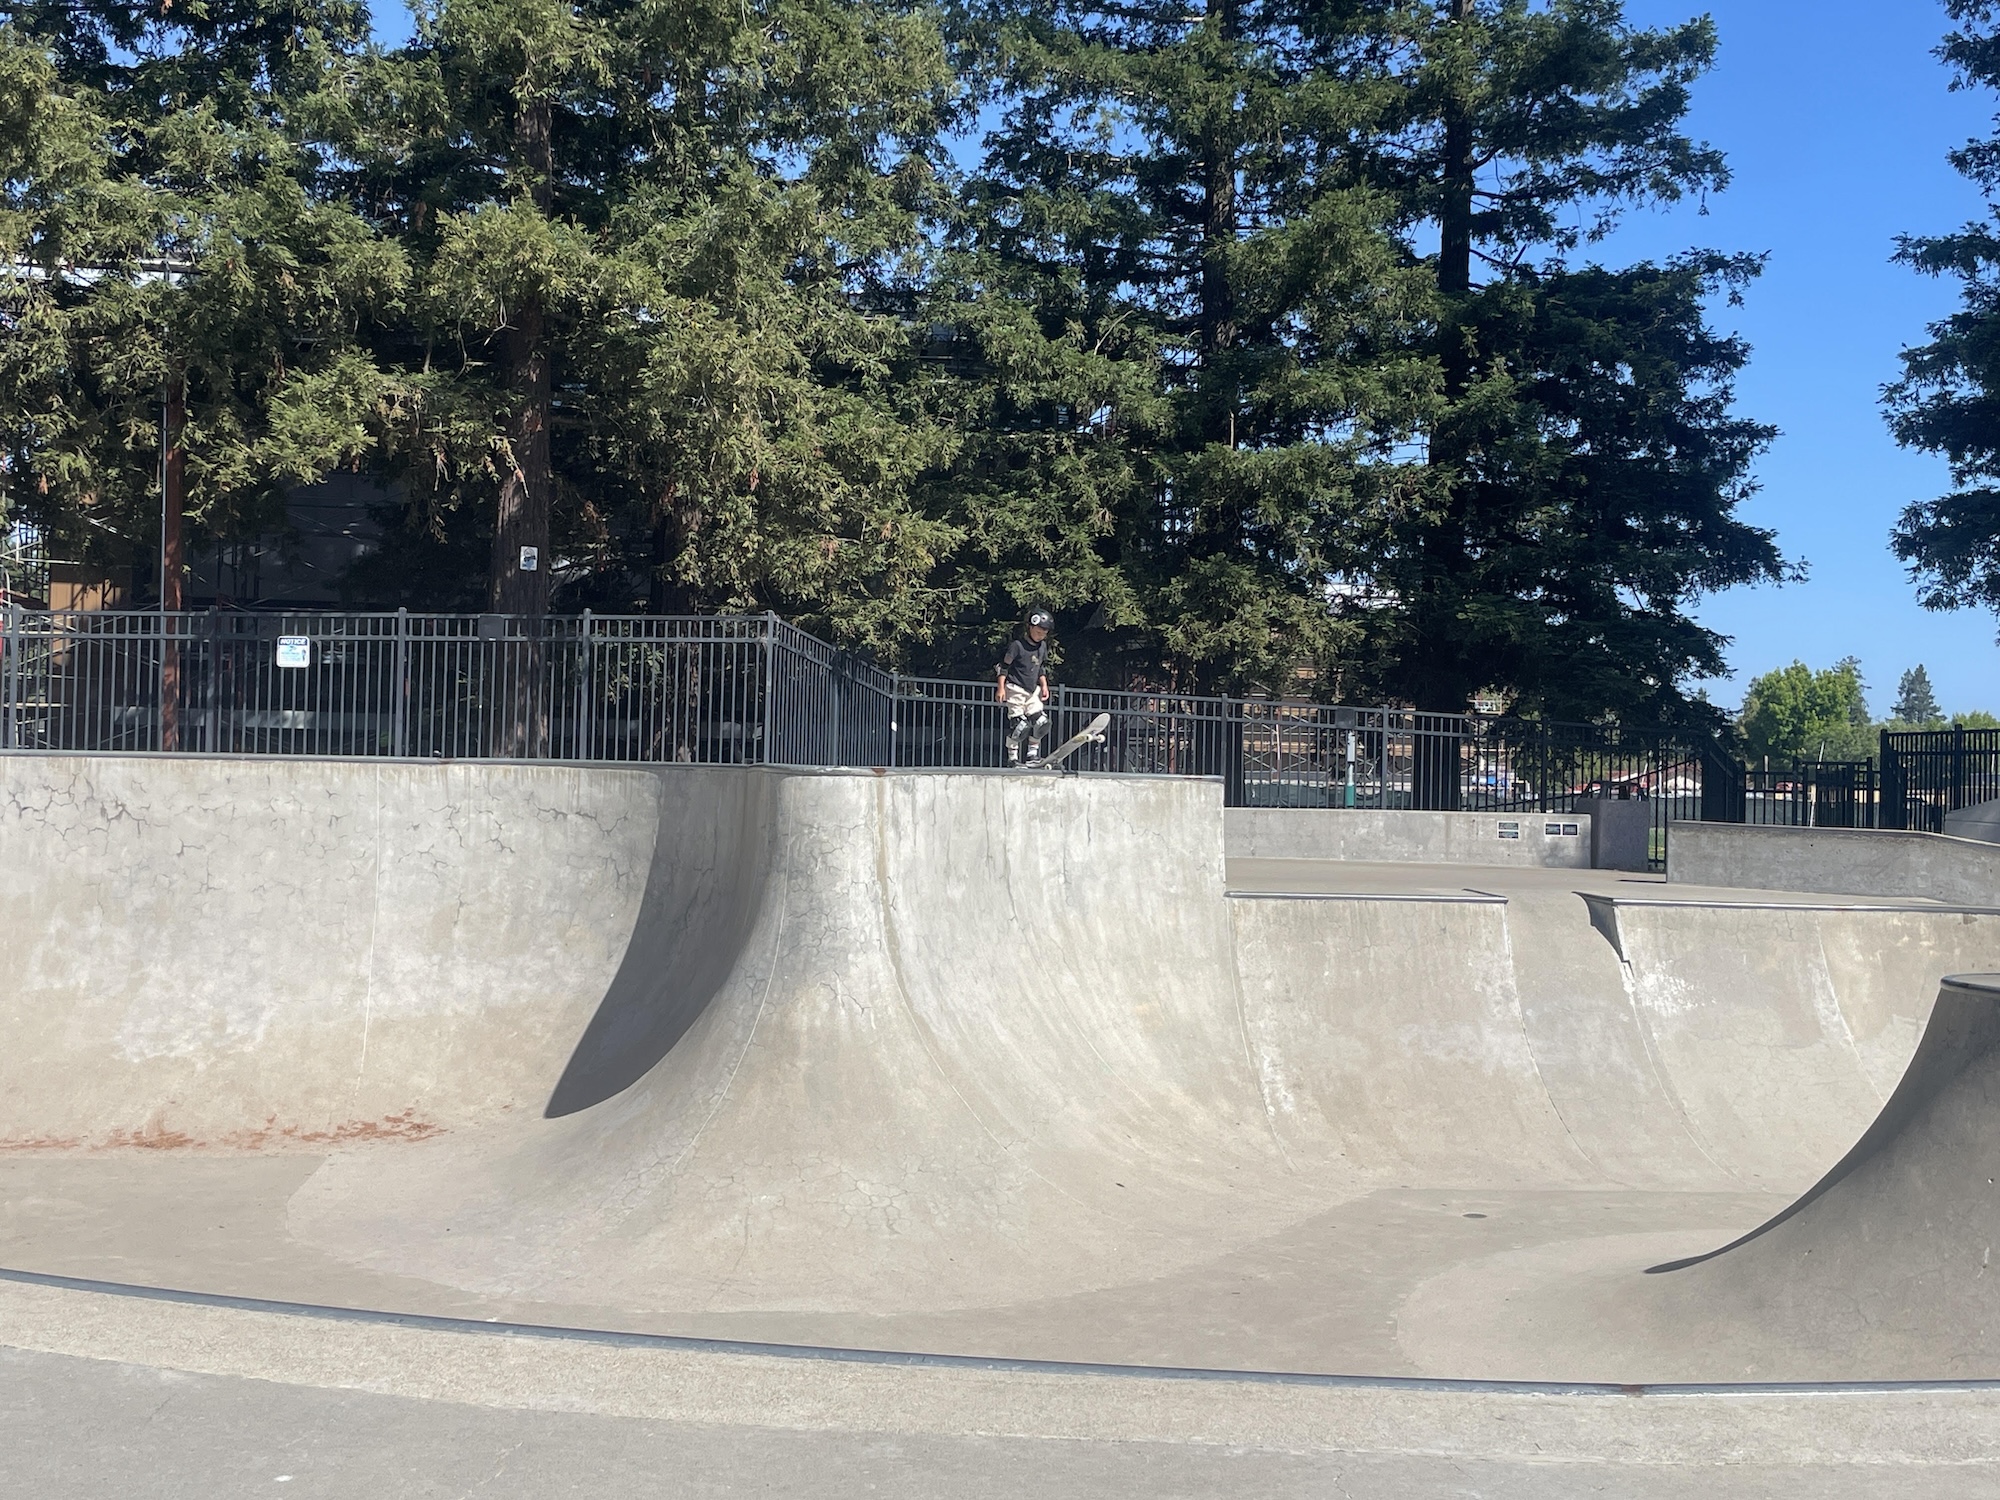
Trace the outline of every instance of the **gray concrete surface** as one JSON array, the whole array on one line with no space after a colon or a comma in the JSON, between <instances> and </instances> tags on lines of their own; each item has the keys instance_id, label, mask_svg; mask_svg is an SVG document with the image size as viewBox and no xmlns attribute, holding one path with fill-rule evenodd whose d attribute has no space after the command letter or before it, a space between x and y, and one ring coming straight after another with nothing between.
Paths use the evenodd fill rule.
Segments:
<instances>
[{"instance_id":1,"label":"gray concrete surface","mask_svg":"<svg viewBox=\"0 0 2000 1500\"><path fill-rule=\"evenodd\" d=\"M568 1052L610 988L646 892L659 823L660 780L644 772L485 765L414 766L304 760L0 757L0 870L7 871L7 919L0 931L0 1141L13 1145L230 1144L248 1147L418 1136L542 1109L549 1095L548 1058ZM695 773L685 780L672 835L690 869L704 864L701 842L752 787ZM712 913L677 910L668 892L660 916L706 923Z\"/></svg>"},{"instance_id":2,"label":"gray concrete surface","mask_svg":"<svg viewBox=\"0 0 2000 1500\"><path fill-rule=\"evenodd\" d=\"M1957 904L2000 906L2000 847L1977 840L1915 832L1676 822L1670 828L1668 877L1671 882L1753 889L1805 890L1876 897L1919 897Z\"/></svg>"},{"instance_id":3,"label":"gray concrete surface","mask_svg":"<svg viewBox=\"0 0 2000 1500\"><path fill-rule=\"evenodd\" d=\"M1159 1444L1194 1462L1206 1455L1354 1455L1420 1461L1431 1478L1469 1464L1552 1476L1600 1465L1608 1491L1619 1493L1619 1479L1677 1467L1684 1473L1904 1470L1904 1481L1992 1472L2000 1449L2000 1396L1990 1389L1543 1391L1006 1368L939 1368L918 1363L777 1357L364 1323L65 1291L0 1282L0 1324L17 1356L51 1355L226 1380L435 1403L440 1423L472 1408L507 1413L526 1431L538 1414L587 1414L620 1421L842 1437L884 1437L908 1443L1038 1439L1085 1448ZM746 1480L761 1474L754 1450L739 1462Z\"/></svg>"},{"instance_id":4,"label":"gray concrete surface","mask_svg":"<svg viewBox=\"0 0 2000 1500\"><path fill-rule=\"evenodd\" d=\"M2000 843L2000 799L1994 799L1946 814L1944 831L1948 836L1974 840L1987 843Z\"/></svg>"},{"instance_id":5,"label":"gray concrete surface","mask_svg":"<svg viewBox=\"0 0 2000 1500\"><path fill-rule=\"evenodd\" d=\"M0 757L0 864L24 896L0 946L0 1265L304 1301L710 1336L1059 1359L1464 1378L1641 1381L2000 1375L2000 1343L1974 1315L1937 1340L1937 1319L1984 1306L1947 1278L1893 1350L1835 1338L1843 1314L1822 1294L1777 1317L1748 1289L1719 1344L1699 1321L1652 1316L1650 1266L1711 1251L1765 1222L1842 1159L1899 1088L1945 974L2000 967L2000 913L1927 901L1761 896L1592 872L1228 859L1213 783L954 775ZM972 1436L1322 1447L1336 1413L1246 1386L1227 1401L1167 1382L1085 1389L946 1371L829 1375L719 1355L668 1362L454 1345L416 1330L368 1330L0 1285L0 1347L307 1386L679 1422L789 1426L779 1412L842 1413L843 1430ZM1830 1424L1806 1407L1741 1408L1566 1407L1562 1430L1531 1431L1550 1405L1398 1407L1401 1436L1342 1439L1351 1452L1452 1455L1476 1462L1899 1463L1985 1460L1994 1398L1978 1393ZM647 1407L618 1383L640 1364L679 1404ZM1953 1234L1964 1243L1994 1217L1982 1199Z\"/></svg>"},{"instance_id":6,"label":"gray concrete surface","mask_svg":"<svg viewBox=\"0 0 2000 1500\"><path fill-rule=\"evenodd\" d=\"M539 1500L637 1495L810 1497L879 1494L1110 1500L1131 1496L1392 1497L1396 1500L1517 1500L1615 1495L1641 1500L1707 1500L1711 1496L1851 1498L1907 1494L1912 1483L1945 1500L1991 1495L2000 1478L1992 1462L1884 1466L1869 1462L1620 1461L1610 1457L1553 1462L1416 1451L1304 1451L1197 1440L1148 1441L828 1431L507 1408L0 1350L0 1490L57 1500L140 1494L163 1500L237 1500L241 1497L329 1500L390 1496Z\"/></svg>"},{"instance_id":7,"label":"gray concrete surface","mask_svg":"<svg viewBox=\"0 0 2000 1500\"><path fill-rule=\"evenodd\" d=\"M1589 816L1353 809L1282 809L1230 808L1224 814L1226 848L1230 858L1265 859L1352 860L1433 865L1527 866L1578 869L1590 867L1591 833Z\"/></svg>"}]
</instances>

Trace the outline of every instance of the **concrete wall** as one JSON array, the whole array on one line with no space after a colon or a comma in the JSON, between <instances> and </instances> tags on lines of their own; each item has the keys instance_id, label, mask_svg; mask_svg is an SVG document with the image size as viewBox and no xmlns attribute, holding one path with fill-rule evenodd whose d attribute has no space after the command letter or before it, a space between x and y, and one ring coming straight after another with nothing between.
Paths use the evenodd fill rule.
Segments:
<instances>
[{"instance_id":1,"label":"concrete wall","mask_svg":"<svg viewBox=\"0 0 2000 1500\"><path fill-rule=\"evenodd\" d=\"M1669 881L1689 884L1864 896L1926 897L1954 904L2000 907L2000 846L1963 838L1903 831L1747 826L1697 822L1674 822L1669 841Z\"/></svg>"},{"instance_id":2,"label":"concrete wall","mask_svg":"<svg viewBox=\"0 0 2000 1500\"><path fill-rule=\"evenodd\" d=\"M1590 868L1591 822L1589 816L1346 809L1228 809L1225 814L1226 852L1234 858L1343 860L1580 868ZM1510 824L1519 837L1500 837ZM1575 832L1548 834L1550 825Z\"/></svg>"},{"instance_id":3,"label":"concrete wall","mask_svg":"<svg viewBox=\"0 0 2000 1500\"><path fill-rule=\"evenodd\" d=\"M617 974L648 880L660 818L661 779L653 772L551 767L268 759L0 756L0 871L7 889L0 929L0 1144L277 1145L425 1134L512 1112L540 1114L561 1065ZM719 800L732 789L712 774L677 782ZM676 838L689 836L688 811L676 809Z\"/></svg>"}]
</instances>

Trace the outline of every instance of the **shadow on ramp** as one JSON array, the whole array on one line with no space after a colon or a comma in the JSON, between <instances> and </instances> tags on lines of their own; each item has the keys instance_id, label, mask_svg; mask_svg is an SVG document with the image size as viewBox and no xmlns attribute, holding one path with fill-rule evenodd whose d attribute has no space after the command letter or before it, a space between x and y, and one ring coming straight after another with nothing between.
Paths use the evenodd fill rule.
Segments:
<instances>
[{"instance_id":1,"label":"shadow on ramp","mask_svg":"<svg viewBox=\"0 0 2000 1500\"><path fill-rule=\"evenodd\" d=\"M770 779L751 777L715 787L715 798L702 813L683 808L673 820L663 819L634 929L619 968L572 1053L544 1109L544 1118L558 1118L586 1110L619 1094L650 1072L694 1025L729 978L760 915L767 885Z\"/></svg>"}]
</instances>

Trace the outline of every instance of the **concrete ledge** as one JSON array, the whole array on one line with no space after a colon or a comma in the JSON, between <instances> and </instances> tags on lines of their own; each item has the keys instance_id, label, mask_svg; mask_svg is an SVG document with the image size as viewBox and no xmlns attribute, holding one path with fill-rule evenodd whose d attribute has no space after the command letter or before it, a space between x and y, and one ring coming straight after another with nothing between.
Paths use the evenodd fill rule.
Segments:
<instances>
[{"instance_id":1,"label":"concrete ledge","mask_svg":"<svg viewBox=\"0 0 2000 1500\"><path fill-rule=\"evenodd\" d=\"M1975 905L1992 905L2000 895L2000 846L1964 838L1916 832L1674 822L1670 831L1668 880L1674 883L1872 896L1904 896Z\"/></svg>"},{"instance_id":2,"label":"concrete ledge","mask_svg":"<svg viewBox=\"0 0 2000 1500\"><path fill-rule=\"evenodd\" d=\"M1564 868L1590 868L1591 818L1577 815L1349 809L1243 809L1225 811L1225 847L1230 858L1348 860L1406 863L1500 865Z\"/></svg>"}]
</instances>

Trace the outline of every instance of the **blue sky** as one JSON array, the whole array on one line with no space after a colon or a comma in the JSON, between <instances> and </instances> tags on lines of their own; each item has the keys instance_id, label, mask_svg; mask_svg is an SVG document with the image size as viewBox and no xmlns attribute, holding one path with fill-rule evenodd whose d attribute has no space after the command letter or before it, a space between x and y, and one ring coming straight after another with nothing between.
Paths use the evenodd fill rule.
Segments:
<instances>
[{"instance_id":1,"label":"blue sky","mask_svg":"<svg viewBox=\"0 0 2000 1500\"><path fill-rule=\"evenodd\" d=\"M1932 54L1949 24L1933 0L1822 0L1815 6L1771 0L1712 0L1721 42L1720 65L1697 86L1689 129L1727 153L1735 182L1702 211L1693 204L1633 215L1599 253L1610 264L1668 255L1690 246L1769 252L1769 268L1741 308L1717 308L1718 321L1749 340L1754 356L1739 385L1739 409L1783 431L1757 470L1762 487L1745 516L1777 531L1786 554L1811 566L1807 583L1731 591L1702 602L1698 617L1735 640L1727 655L1735 676L1708 685L1714 700L1734 707L1749 677L1797 659L1822 668L1849 654L1860 659L1877 715L1885 715L1901 671L1925 663L1946 710L2000 709L1996 622L1984 612L1940 614L1922 610L1886 539L1903 504L1945 492L1949 481L1942 461L1898 449L1882 422L1878 391L1898 371L1897 354L1956 302L1953 284L1929 281L1889 263L1897 234L1946 231L1982 211L1977 194L1944 161L1948 149L1989 129L1996 102L1989 94L1948 92L1949 75ZM1627 0L1628 17L1640 26L1678 23L1703 10L1687 0ZM390 42L408 35L409 19L396 0L378 0L377 33Z\"/></svg>"},{"instance_id":2,"label":"blue sky","mask_svg":"<svg viewBox=\"0 0 2000 1500\"><path fill-rule=\"evenodd\" d=\"M1897 352L1955 304L1955 289L1888 264L1896 234L1945 231L1982 211L1977 194L1943 159L1949 148L1989 129L1996 102L1989 93L1948 93L1949 74L1931 54L1949 26L1941 6L1926 0L1824 0L1814 7L1763 0L1715 0L1709 7L1722 41L1718 68L1698 85L1689 129L1727 153L1735 182L1702 213L1692 205L1633 217L1602 250L1607 262L1628 261L1691 246L1770 252L1769 268L1742 308L1718 308L1718 320L1750 341L1754 356L1739 385L1739 409L1784 431L1758 469L1763 488L1744 513L1777 531L1784 551L1811 564L1807 584L1731 591L1702 603L1700 619L1735 639L1728 656L1738 676L1708 689L1715 700L1734 706L1748 677L1799 658L1818 668L1850 654L1860 659L1876 713L1885 715L1901 671L1925 663L1945 709L2000 708L1994 619L1985 613L1924 612L1885 539L1903 503L1943 493L1950 483L1943 462L1896 448L1880 418L1879 389L1898 372ZM1702 12L1684 0L1627 0L1635 24L1667 24Z\"/></svg>"}]
</instances>

